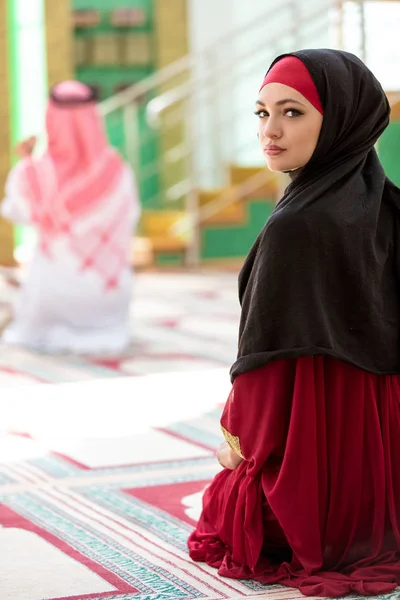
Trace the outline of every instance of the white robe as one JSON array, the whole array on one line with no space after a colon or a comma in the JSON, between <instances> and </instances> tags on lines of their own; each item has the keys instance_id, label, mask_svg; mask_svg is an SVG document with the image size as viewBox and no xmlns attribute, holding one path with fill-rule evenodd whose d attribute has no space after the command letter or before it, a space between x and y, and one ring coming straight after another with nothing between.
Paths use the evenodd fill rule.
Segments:
<instances>
[{"instance_id":1,"label":"white robe","mask_svg":"<svg viewBox=\"0 0 400 600\"><path fill-rule=\"evenodd\" d=\"M95 211L80 218L72 227L72 235L83 237L99 224L109 222L127 196L133 198L125 218L131 226L125 240L119 240L126 248L126 264L119 276L118 286L113 289L106 289L104 278L94 269L81 270L81 259L71 251L69 235L61 234L52 242L50 254L44 252L38 243L13 311L14 319L3 332L2 341L8 344L18 345L50 353L60 352L97 355L119 354L130 344L130 327L129 312L132 294L132 271L130 265L132 240L140 213L140 207L134 175L127 164L121 175L119 184L113 192L103 199ZM7 219L17 224L31 224L31 219L29 203L19 192L20 169L18 164L10 172L6 186L6 196L1 207L1 213Z\"/></svg>"}]
</instances>

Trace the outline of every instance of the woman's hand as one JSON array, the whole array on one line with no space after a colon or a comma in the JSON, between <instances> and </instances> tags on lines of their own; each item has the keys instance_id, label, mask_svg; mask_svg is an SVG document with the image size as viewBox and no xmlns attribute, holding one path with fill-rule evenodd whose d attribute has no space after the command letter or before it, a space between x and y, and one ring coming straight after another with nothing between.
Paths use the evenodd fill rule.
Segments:
<instances>
[{"instance_id":1,"label":"woman's hand","mask_svg":"<svg viewBox=\"0 0 400 600\"><path fill-rule=\"evenodd\" d=\"M23 159L31 156L35 148L37 140L35 136L34 136L22 141L16 146L15 151L15 152L19 158Z\"/></svg>"},{"instance_id":2,"label":"woman's hand","mask_svg":"<svg viewBox=\"0 0 400 600\"><path fill-rule=\"evenodd\" d=\"M231 448L227 442L222 443L217 452L217 458L222 467L232 470L235 470L244 460Z\"/></svg>"}]
</instances>

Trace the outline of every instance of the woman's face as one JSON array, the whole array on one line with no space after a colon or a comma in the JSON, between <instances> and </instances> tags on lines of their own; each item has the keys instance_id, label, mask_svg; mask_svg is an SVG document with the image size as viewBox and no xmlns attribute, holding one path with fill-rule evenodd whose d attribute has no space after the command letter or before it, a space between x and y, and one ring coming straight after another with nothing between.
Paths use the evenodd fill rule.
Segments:
<instances>
[{"instance_id":1,"label":"woman's face","mask_svg":"<svg viewBox=\"0 0 400 600\"><path fill-rule=\"evenodd\" d=\"M269 83L260 91L256 106L256 114L259 119L259 138L268 168L273 171L291 171L305 166L313 154L317 144L323 120L322 114L301 94L291 87L278 83Z\"/></svg>"}]
</instances>

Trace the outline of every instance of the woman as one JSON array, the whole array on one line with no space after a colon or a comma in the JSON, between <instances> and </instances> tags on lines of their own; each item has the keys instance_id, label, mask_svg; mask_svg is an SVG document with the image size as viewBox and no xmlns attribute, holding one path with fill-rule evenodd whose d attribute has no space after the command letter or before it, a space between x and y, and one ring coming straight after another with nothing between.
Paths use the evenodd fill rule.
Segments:
<instances>
[{"instance_id":1,"label":"woman","mask_svg":"<svg viewBox=\"0 0 400 600\"><path fill-rule=\"evenodd\" d=\"M140 207L132 170L108 144L91 89L79 82L62 82L52 89L46 119L48 142L47 152L39 160L31 157L36 142L32 138L20 144L17 149L22 160L10 171L6 187L6 197L2 206L2 215L15 223L31 224L38 233L38 245L15 307L12 322L4 331L3 341L47 352L67 352L97 354L114 354L123 351L130 342L129 319L132 279L129 258L132 238L140 212Z\"/></svg>"},{"instance_id":2,"label":"woman","mask_svg":"<svg viewBox=\"0 0 400 600\"><path fill-rule=\"evenodd\" d=\"M221 576L256 580L266 584L279 583L300 589L305 595L338 597L353 592L369 595L391 592L400 581L400 190L386 178L373 146L389 122L389 107L381 86L362 62L352 54L330 50L305 50L277 58L266 75L257 102L260 141L270 170L290 172L292 181L249 253L238 282L242 309L238 358L231 370L233 385L221 421L226 440L218 455L224 470L217 475L205 494L201 520L189 540L191 558L218 568Z\"/></svg>"}]
</instances>

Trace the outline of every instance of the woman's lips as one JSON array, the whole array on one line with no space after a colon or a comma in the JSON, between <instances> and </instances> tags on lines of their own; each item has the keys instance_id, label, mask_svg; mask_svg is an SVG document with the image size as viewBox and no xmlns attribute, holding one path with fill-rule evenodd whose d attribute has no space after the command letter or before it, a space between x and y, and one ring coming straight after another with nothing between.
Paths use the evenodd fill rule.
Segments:
<instances>
[{"instance_id":1,"label":"woman's lips","mask_svg":"<svg viewBox=\"0 0 400 600\"><path fill-rule=\"evenodd\" d=\"M268 146L264 148L264 153L268 155L269 156L276 156L280 154L286 150L277 146Z\"/></svg>"}]
</instances>

